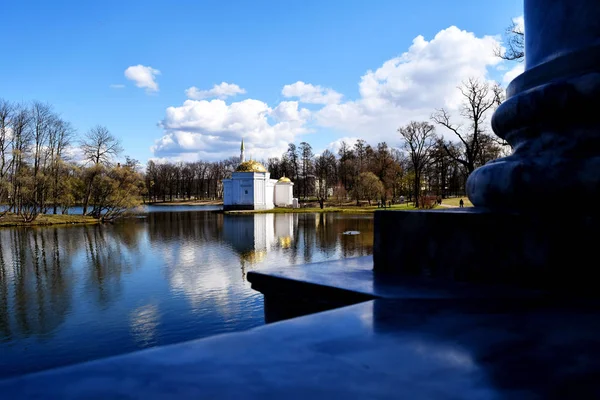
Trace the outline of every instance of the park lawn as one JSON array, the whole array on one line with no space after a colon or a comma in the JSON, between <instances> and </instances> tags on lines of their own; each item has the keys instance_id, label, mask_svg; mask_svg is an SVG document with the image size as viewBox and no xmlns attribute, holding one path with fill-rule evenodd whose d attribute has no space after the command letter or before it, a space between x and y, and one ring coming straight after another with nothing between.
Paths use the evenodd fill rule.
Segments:
<instances>
[{"instance_id":1,"label":"park lawn","mask_svg":"<svg viewBox=\"0 0 600 400\"><path fill-rule=\"evenodd\" d=\"M255 210L225 211L226 214L245 214L250 213L254 214L275 213L352 213L356 214L373 213L377 210L412 210L416 209L411 205L404 204L400 205L392 205L392 207L383 208L379 208L376 206L351 206L347 205L341 206L327 206L322 209L320 207L292 208L283 208L277 207L270 210Z\"/></svg>"},{"instance_id":2,"label":"park lawn","mask_svg":"<svg viewBox=\"0 0 600 400\"><path fill-rule=\"evenodd\" d=\"M13 213L9 213L0 218L0 227L29 226L45 226L54 225L77 224L92 224L99 223L98 219L89 216L75 215L64 215L40 214L33 222L24 222L21 217Z\"/></svg>"},{"instance_id":3,"label":"park lawn","mask_svg":"<svg viewBox=\"0 0 600 400\"><path fill-rule=\"evenodd\" d=\"M465 197L447 198L442 200L442 205L446 205L455 207L459 207L459 203L461 198L463 199L465 208L466 207L473 207L473 205L466 195Z\"/></svg>"}]
</instances>

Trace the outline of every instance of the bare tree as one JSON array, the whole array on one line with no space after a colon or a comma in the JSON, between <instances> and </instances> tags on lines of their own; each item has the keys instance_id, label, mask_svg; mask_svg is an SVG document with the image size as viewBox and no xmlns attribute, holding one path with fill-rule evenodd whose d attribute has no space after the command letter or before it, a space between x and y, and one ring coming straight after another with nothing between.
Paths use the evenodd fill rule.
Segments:
<instances>
[{"instance_id":1,"label":"bare tree","mask_svg":"<svg viewBox=\"0 0 600 400\"><path fill-rule=\"evenodd\" d=\"M494 102L494 109L496 109L504 102L506 98L505 93L505 89L497 83L492 86L492 90ZM505 156L509 155L512 151L512 146L505 140L495 135L491 135L491 140L499 146L500 146L500 156Z\"/></svg>"},{"instance_id":2,"label":"bare tree","mask_svg":"<svg viewBox=\"0 0 600 400\"><path fill-rule=\"evenodd\" d=\"M295 181L298 182L299 174L299 152L295 144L289 143L287 152L286 154L292 173L290 176L293 176ZM297 185L294 185L294 190L298 191L299 190ZM295 194L298 195L298 192Z\"/></svg>"},{"instance_id":3,"label":"bare tree","mask_svg":"<svg viewBox=\"0 0 600 400\"><path fill-rule=\"evenodd\" d=\"M31 116L33 139L33 168L32 172L33 186L33 198L36 206L40 212L44 212L45 206L45 199L47 192L47 178L44 173L48 162L48 153L47 149L50 127L54 122L57 117L52 110L52 106L38 101L34 101L31 107Z\"/></svg>"},{"instance_id":4,"label":"bare tree","mask_svg":"<svg viewBox=\"0 0 600 400\"><path fill-rule=\"evenodd\" d=\"M119 140L112 135L106 127L99 125L91 129L90 129L81 143L81 148L85 160L95 165L103 164L104 165L109 165L112 159L120 154L122 150Z\"/></svg>"},{"instance_id":5,"label":"bare tree","mask_svg":"<svg viewBox=\"0 0 600 400\"><path fill-rule=\"evenodd\" d=\"M302 163L302 181L303 195L305 200L308 196L309 190L309 176L311 175L313 167L313 158L314 156L311 145L305 141L301 142L299 147Z\"/></svg>"},{"instance_id":6,"label":"bare tree","mask_svg":"<svg viewBox=\"0 0 600 400\"><path fill-rule=\"evenodd\" d=\"M504 51L501 46L496 47L493 54L505 60L522 62L525 57L525 33L522 27L515 22L514 22L506 29L505 38L503 42L506 47Z\"/></svg>"},{"instance_id":7,"label":"bare tree","mask_svg":"<svg viewBox=\"0 0 600 400\"><path fill-rule=\"evenodd\" d=\"M375 173L381 181L386 189L391 189L393 188L395 175L397 171L397 165L390 149L386 142L377 143L377 147L373 154L372 159L370 163L369 170ZM382 197L382 201L385 205L388 193L384 190ZM393 194L390 190L389 194Z\"/></svg>"},{"instance_id":8,"label":"bare tree","mask_svg":"<svg viewBox=\"0 0 600 400\"><path fill-rule=\"evenodd\" d=\"M5 197L9 191L9 173L12 166L12 161L13 159L11 150L12 136L10 126L11 125L14 112L14 108L12 104L0 98L0 202L7 200ZM0 216L2 216L8 212L8 208L5 210L0 210Z\"/></svg>"},{"instance_id":9,"label":"bare tree","mask_svg":"<svg viewBox=\"0 0 600 400\"><path fill-rule=\"evenodd\" d=\"M336 159L334 154L330 151L326 149L322 154L316 157L315 162L315 173L317 178L318 186L315 192L321 208L322 210L324 207L324 201L327 200L329 188L335 183L335 179Z\"/></svg>"},{"instance_id":10,"label":"bare tree","mask_svg":"<svg viewBox=\"0 0 600 400\"><path fill-rule=\"evenodd\" d=\"M482 147L484 143L489 143L489 140L484 140L485 132L485 119L488 112L499 102L495 96L496 90L491 88L489 83L480 81L474 78L470 78L458 88L463 96L464 100L461 111L461 116L471 123L466 127L460 124L453 123L450 115L447 110L441 108L432 114L431 119L436 123L443 126L451 131L457 136L461 143L463 148L462 154L458 156L450 150L446 143L444 147L450 157L464 166L469 174L474 171L478 165L478 161L481 157Z\"/></svg>"},{"instance_id":11,"label":"bare tree","mask_svg":"<svg viewBox=\"0 0 600 400\"><path fill-rule=\"evenodd\" d=\"M52 200L53 214L57 214L58 207L61 205L59 200L63 195L66 188L65 180L61 178L65 171L69 170L65 163L65 152L71 141L75 133L75 131L71 124L59 118L55 118L51 123L49 128L48 143L49 165L50 189Z\"/></svg>"},{"instance_id":12,"label":"bare tree","mask_svg":"<svg viewBox=\"0 0 600 400\"><path fill-rule=\"evenodd\" d=\"M432 150L435 145L436 141L435 127L427 122L417 122L413 121L404 127L400 127L398 130L404 141L404 148L408 153L412 168L414 172L414 185L413 189L415 198L415 206L419 208L419 196L421 184L421 178L423 173L430 164L432 156Z\"/></svg>"},{"instance_id":13,"label":"bare tree","mask_svg":"<svg viewBox=\"0 0 600 400\"><path fill-rule=\"evenodd\" d=\"M340 178L345 191L348 191L352 186L356 177L352 168L353 164L354 157L354 153L350 146L344 141L341 141L339 151L338 149L339 163L338 174Z\"/></svg>"},{"instance_id":14,"label":"bare tree","mask_svg":"<svg viewBox=\"0 0 600 400\"><path fill-rule=\"evenodd\" d=\"M362 139L358 139L354 145L354 151L353 151L355 158L356 163L355 164L356 170L355 172L356 176L363 172L367 171L367 149L369 145Z\"/></svg>"},{"instance_id":15,"label":"bare tree","mask_svg":"<svg viewBox=\"0 0 600 400\"><path fill-rule=\"evenodd\" d=\"M85 192L83 200L83 215L87 214L88 205L95 180L100 173L103 166L109 166L113 157L116 157L122 150L119 140L112 135L106 127L98 125L88 131L81 143L81 148L85 160L92 165L88 173Z\"/></svg>"},{"instance_id":16,"label":"bare tree","mask_svg":"<svg viewBox=\"0 0 600 400\"><path fill-rule=\"evenodd\" d=\"M27 155L31 148L32 137L31 120L31 114L27 107L18 104L15 108L12 120L10 125L11 131L12 162L11 175L11 192L10 208L17 214L22 216L26 221L35 219L36 215L34 206L33 212L27 212L31 207L33 200L31 183L28 174L29 167L26 161Z\"/></svg>"}]
</instances>

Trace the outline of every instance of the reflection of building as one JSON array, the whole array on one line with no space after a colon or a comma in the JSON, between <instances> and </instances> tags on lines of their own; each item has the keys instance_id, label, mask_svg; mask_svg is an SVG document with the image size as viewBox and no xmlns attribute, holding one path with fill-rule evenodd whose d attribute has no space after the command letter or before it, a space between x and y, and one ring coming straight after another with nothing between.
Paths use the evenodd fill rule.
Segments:
<instances>
[{"instance_id":1,"label":"reflection of building","mask_svg":"<svg viewBox=\"0 0 600 400\"><path fill-rule=\"evenodd\" d=\"M286 248L290 247L293 241L294 235L294 224L297 214L254 214L250 215L224 215L223 228L223 237L240 256L243 269L246 264L255 264L264 260L270 249L277 247Z\"/></svg>"},{"instance_id":2,"label":"reflection of building","mask_svg":"<svg viewBox=\"0 0 600 400\"><path fill-rule=\"evenodd\" d=\"M285 206L293 204L291 195L293 183L288 178L282 178L278 181L270 178L270 174L262 164L253 160L246 161L244 153L244 142L242 141L241 145L240 164L232 174L231 179L223 180L224 196L223 194L224 210L249 210L272 209L274 205Z\"/></svg>"}]
</instances>

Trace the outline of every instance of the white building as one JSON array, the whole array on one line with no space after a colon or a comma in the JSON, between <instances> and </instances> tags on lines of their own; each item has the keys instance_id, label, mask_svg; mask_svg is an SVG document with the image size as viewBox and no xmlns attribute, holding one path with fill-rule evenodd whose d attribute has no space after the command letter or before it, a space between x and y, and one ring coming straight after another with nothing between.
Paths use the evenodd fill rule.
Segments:
<instances>
[{"instance_id":1,"label":"white building","mask_svg":"<svg viewBox=\"0 0 600 400\"><path fill-rule=\"evenodd\" d=\"M275 195L274 202L276 206L280 207L291 206L293 202L293 184L289 178L282 176L277 182L275 186Z\"/></svg>"},{"instance_id":2,"label":"white building","mask_svg":"<svg viewBox=\"0 0 600 400\"><path fill-rule=\"evenodd\" d=\"M287 206L292 205L292 190L293 184L289 179L284 177L279 180L270 179L270 174L262 164L253 160L246 161L244 151L245 151L243 139L241 142L240 164L232 174L232 178L223 180L224 200L224 210L266 210L274 208L275 205L280 206Z\"/></svg>"}]
</instances>

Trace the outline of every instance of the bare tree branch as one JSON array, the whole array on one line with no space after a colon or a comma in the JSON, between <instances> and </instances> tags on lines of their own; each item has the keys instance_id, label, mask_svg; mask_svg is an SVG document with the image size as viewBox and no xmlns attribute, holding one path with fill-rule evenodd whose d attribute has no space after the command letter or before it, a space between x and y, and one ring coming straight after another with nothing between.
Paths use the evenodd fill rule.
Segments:
<instances>
[{"instance_id":1,"label":"bare tree branch","mask_svg":"<svg viewBox=\"0 0 600 400\"><path fill-rule=\"evenodd\" d=\"M462 155L458 156L450 152L448 146L443 146L451 158L465 166L469 175L478 166L488 161L488 157L499 153L499 149L490 149L496 144L491 140L482 140L485 134L485 122L487 114L503 101L503 89L497 84L493 85L475 78L470 78L458 88L464 99L460 112L461 116L470 123L468 127L452 124L450 114L444 109L436 110L431 117L432 121L448 129L456 135L463 147Z\"/></svg>"},{"instance_id":2,"label":"bare tree branch","mask_svg":"<svg viewBox=\"0 0 600 400\"><path fill-rule=\"evenodd\" d=\"M413 188L415 199L415 206L419 207L419 197L421 182L421 178L422 174L429 164L432 157L432 150L434 147L437 139L434 126L426 122L419 122L413 121L405 126L397 129L404 141L404 149L408 152L414 173L414 179Z\"/></svg>"},{"instance_id":3,"label":"bare tree branch","mask_svg":"<svg viewBox=\"0 0 600 400\"><path fill-rule=\"evenodd\" d=\"M514 22L512 22L510 26L506 29L504 41L503 42L506 48L505 50L501 46L497 46L494 50L494 55L505 60L522 62L525 57L525 33L521 27Z\"/></svg>"}]
</instances>

